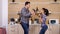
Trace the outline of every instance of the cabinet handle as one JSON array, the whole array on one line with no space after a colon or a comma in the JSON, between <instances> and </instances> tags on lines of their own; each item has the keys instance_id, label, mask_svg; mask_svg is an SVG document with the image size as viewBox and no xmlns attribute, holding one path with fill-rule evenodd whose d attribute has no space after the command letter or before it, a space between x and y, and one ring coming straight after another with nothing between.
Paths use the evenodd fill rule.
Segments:
<instances>
[{"instance_id":1,"label":"cabinet handle","mask_svg":"<svg viewBox=\"0 0 60 34\"><path fill-rule=\"evenodd\" d=\"M16 30L11 30L13 32Z\"/></svg>"}]
</instances>

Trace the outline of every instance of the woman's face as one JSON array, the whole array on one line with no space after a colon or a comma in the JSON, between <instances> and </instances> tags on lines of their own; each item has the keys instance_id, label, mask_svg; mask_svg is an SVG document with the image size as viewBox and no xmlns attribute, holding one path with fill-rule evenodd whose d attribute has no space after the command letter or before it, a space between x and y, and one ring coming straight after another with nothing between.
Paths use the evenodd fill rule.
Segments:
<instances>
[{"instance_id":1,"label":"woman's face","mask_svg":"<svg viewBox=\"0 0 60 34\"><path fill-rule=\"evenodd\" d=\"M41 13L44 14L44 10L42 9L41 8Z\"/></svg>"}]
</instances>

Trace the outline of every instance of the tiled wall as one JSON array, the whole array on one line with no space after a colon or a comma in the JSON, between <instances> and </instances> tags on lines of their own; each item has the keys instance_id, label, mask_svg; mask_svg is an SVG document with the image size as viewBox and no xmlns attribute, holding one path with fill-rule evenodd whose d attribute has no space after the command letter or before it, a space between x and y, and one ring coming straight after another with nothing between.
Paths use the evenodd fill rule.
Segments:
<instances>
[{"instance_id":1,"label":"tiled wall","mask_svg":"<svg viewBox=\"0 0 60 34\"><path fill-rule=\"evenodd\" d=\"M46 3L46 4L40 2L53 2L53 0L14 0L17 2L14 4L10 2L13 0L9 0L8 3L8 12L9 10L8 15L9 20L11 17L18 18L17 12L20 11L23 6L24 6L24 2L26 1L30 1L31 3L30 12L34 7L35 9L38 5L38 7L40 11L42 7L43 9L43 7L48 9L48 10L52 12L52 14L47 17L47 21L52 18L54 18L55 20L55 18L60 20L60 4L53 4L49 3L51 4ZM38 2L38 4L34 3L37 2ZM58 1L59 3L59 0Z\"/></svg>"}]
</instances>

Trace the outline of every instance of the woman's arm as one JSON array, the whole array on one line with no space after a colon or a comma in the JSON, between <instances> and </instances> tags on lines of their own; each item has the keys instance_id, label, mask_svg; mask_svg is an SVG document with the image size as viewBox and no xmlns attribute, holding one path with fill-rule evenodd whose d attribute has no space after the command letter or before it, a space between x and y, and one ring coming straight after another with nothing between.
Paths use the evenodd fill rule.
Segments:
<instances>
[{"instance_id":1,"label":"woman's arm","mask_svg":"<svg viewBox=\"0 0 60 34\"><path fill-rule=\"evenodd\" d=\"M44 22L43 21L40 15L40 23Z\"/></svg>"}]
</instances>

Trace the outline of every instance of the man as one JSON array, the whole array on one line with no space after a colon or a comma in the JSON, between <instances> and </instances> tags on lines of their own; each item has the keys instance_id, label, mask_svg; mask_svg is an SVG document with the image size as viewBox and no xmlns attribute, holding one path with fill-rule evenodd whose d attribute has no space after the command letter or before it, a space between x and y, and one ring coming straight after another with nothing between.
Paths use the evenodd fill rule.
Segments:
<instances>
[{"instance_id":1,"label":"man","mask_svg":"<svg viewBox=\"0 0 60 34\"><path fill-rule=\"evenodd\" d=\"M25 7L22 8L21 13L21 24L24 30L24 34L28 34L29 30L29 19L31 16L31 14L29 10L30 4L31 3L27 1L26 3L25 1Z\"/></svg>"}]
</instances>

